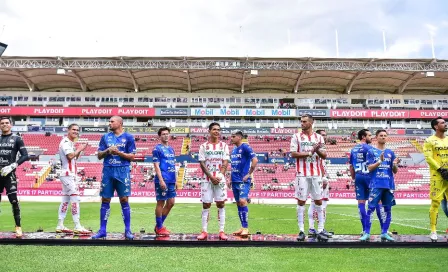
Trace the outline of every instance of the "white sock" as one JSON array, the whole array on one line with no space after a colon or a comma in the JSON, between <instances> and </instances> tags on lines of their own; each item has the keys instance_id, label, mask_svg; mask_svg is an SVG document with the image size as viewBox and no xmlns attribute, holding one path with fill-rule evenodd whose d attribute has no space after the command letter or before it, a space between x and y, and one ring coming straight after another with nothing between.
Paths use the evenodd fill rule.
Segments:
<instances>
[{"instance_id":1,"label":"white sock","mask_svg":"<svg viewBox=\"0 0 448 272\"><path fill-rule=\"evenodd\" d=\"M218 216L219 226L219 230L220 232L224 232L225 222L225 208L218 208Z\"/></svg>"},{"instance_id":2,"label":"white sock","mask_svg":"<svg viewBox=\"0 0 448 272\"><path fill-rule=\"evenodd\" d=\"M304 220L305 206L303 206L297 205L297 212L298 226L300 231L304 232Z\"/></svg>"},{"instance_id":3,"label":"white sock","mask_svg":"<svg viewBox=\"0 0 448 272\"><path fill-rule=\"evenodd\" d=\"M318 216L318 232L319 232L323 231L324 227L324 218L322 205L315 205L315 208L317 212Z\"/></svg>"},{"instance_id":4,"label":"white sock","mask_svg":"<svg viewBox=\"0 0 448 272\"><path fill-rule=\"evenodd\" d=\"M71 203L72 215L73 221L75 225L75 228L79 228L81 227L80 222L80 209L79 200L79 196L70 196Z\"/></svg>"},{"instance_id":5,"label":"white sock","mask_svg":"<svg viewBox=\"0 0 448 272\"><path fill-rule=\"evenodd\" d=\"M210 209L203 209L202 212L202 231L207 232L208 227L209 213Z\"/></svg>"},{"instance_id":6,"label":"white sock","mask_svg":"<svg viewBox=\"0 0 448 272\"><path fill-rule=\"evenodd\" d=\"M66 215L68 207L70 201L70 197L68 196L62 196L62 201L59 207L58 214L58 226L64 226L64 222Z\"/></svg>"},{"instance_id":7,"label":"white sock","mask_svg":"<svg viewBox=\"0 0 448 272\"><path fill-rule=\"evenodd\" d=\"M323 215L323 223L325 226L326 218L326 214L328 202L324 200L322 201Z\"/></svg>"},{"instance_id":8,"label":"white sock","mask_svg":"<svg viewBox=\"0 0 448 272\"><path fill-rule=\"evenodd\" d=\"M315 211L314 204L315 206L314 201L312 201L308 209L309 228L312 229L314 229L314 213Z\"/></svg>"}]
</instances>

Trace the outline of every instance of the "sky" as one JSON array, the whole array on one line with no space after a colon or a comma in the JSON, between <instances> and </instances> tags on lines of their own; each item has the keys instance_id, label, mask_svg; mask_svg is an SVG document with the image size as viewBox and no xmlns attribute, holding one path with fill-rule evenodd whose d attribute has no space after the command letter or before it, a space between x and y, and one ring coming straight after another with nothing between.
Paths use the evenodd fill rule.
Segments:
<instances>
[{"instance_id":1,"label":"sky","mask_svg":"<svg viewBox=\"0 0 448 272\"><path fill-rule=\"evenodd\" d=\"M448 60L448 0L253 0L107 0L78 0L74 1L54 0L0 0L0 41L9 45L4 56L110 57L119 56L158 57L181 56L208 57L291 57L390 58L433 58L431 40L433 36L435 58ZM383 32L385 33L386 52L383 45Z\"/></svg>"}]
</instances>

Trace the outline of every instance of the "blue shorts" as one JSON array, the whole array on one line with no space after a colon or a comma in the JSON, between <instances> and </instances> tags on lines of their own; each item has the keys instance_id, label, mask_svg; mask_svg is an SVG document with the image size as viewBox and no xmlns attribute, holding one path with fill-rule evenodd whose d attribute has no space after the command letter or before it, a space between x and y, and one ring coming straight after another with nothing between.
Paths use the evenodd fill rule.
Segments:
<instances>
[{"instance_id":1,"label":"blue shorts","mask_svg":"<svg viewBox=\"0 0 448 272\"><path fill-rule=\"evenodd\" d=\"M131 194L130 169L127 165L123 167L103 167L100 196L104 198L112 198L116 190L118 197L123 197L132 195Z\"/></svg>"},{"instance_id":2,"label":"blue shorts","mask_svg":"<svg viewBox=\"0 0 448 272\"><path fill-rule=\"evenodd\" d=\"M380 200L382 204L384 206L392 206L396 205L395 199L393 194L390 189L380 188L374 188L370 190L369 201L368 206L370 207L368 208L375 207L379 204Z\"/></svg>"},{"instance_id":3,"label":"blue shorts","mask_svg":"<svg viewBox=\"0 0 448 272\"><path fill-rule=\"evenodd\" d=\"M159 183L155 183L155 187L156 199L157 201L162 200L164 201L168 199L176 197L176 184L174 183L166 183L167 188L166 190L162 190Z\"/></svg>"},{"instance_id":4,"label":"blue shorts","mask_svg":"<svg viewBox=\"0 0 448 272\"><path fill-rule=\"evenodd\" d=\"M355 186L356 200L368 200L369 196L369 189L370 177L368 176L360 175L356 175L355 178Z\"/></svg>"},{"instance_id":5,"label":"blue shorts","mask_svg":"<svg viewBox=\"0 0 448 272\"><path fill-rule=\"evenodd\" d=\"M232 189L234 197L237 202L241 199L245 199L247 200L249 196L250 189L251 183L249 179L247 182L232 182Z\"/></svg>"}]
</instances>

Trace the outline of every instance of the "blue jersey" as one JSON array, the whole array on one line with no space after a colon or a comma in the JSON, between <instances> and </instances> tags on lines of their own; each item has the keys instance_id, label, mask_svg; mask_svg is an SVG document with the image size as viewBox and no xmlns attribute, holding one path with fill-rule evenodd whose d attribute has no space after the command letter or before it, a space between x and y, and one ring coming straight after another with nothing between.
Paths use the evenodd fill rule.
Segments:
<instances>
[{"instance_id":1,"label":"blue jersey","mask_svg":"<svg viewBox=\"0 0 448 272\"><path fill-rule=\"evenodd\" d=\"M368 164L369 165L376 163L380 158L381 153L384 152L384 160L375 170L371 172L370 188L374 189L377 188L381 188L395 190L394 178L392 169L393 169L394 160L396 159L395 155L393 151L389 149L381 150L376 148L372 148L367 154Z\"/></svg>"},{"instance_id":2,"label":"blue jersey","mask_svg":"<svg viewBox=\"0 0 448 272\"><path fill-rule=\"evenodd\" d=\"M136 149L134 137L130 133L125 132L118 136L116 136L113 132L109 132L102 137L99 144L98 151L104 151L112 146L117 146L119 151L127 154L136 153ZM121 167L126 166L130 166L130 161L123 158L117 155L107 154L103 162L103 166Z\"/></svg>"},{"instance_id":3,"label":"blue jersey","mask_svg":"<svg viewBox=\"0 0 448 272\"><path fill-rule=\"evenodd\" d=\"M159 143L154 149L152 153L153 157L153 163L159 163L159 167L161 171L161 174L165 183L175 183L176 181L175 153L172 147L163 145ZM158 175L155 175L154 182L159 183Z\"/></svg>"},{"instance_id":4,"label":"blue jersey","mask_svg":"<svg viewBox=\"0 0 448 272\"><path fill-rule=\"evenodd\" d=\"M238 147L234 147L231 154L231 166L232 170L231 175L231 182L242 182L244 177L249 173L252 158L256 157L256 155L248 144L244 143ZM250 179L247 180L250 181Z\"/></svg>"},{"instance_id":5,"label":"blue jersey","mask_svg":"<svg viewBox=\"0 0 448 272\"><path fill-rule=\"evenodd\" d=\"M357 144L351 151L350 155L349 162L352 166L354 170L356 175L369 176L369 172L367 168L367 154L370 149L373 147L367 144L363 143L361 144Z\"/></svg>"}]
</instances>

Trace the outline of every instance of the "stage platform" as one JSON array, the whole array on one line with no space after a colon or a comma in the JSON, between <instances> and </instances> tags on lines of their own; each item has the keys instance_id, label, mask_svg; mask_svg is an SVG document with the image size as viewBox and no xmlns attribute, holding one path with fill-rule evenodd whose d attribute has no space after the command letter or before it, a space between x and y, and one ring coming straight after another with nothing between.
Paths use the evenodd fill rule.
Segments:
<instances>
[{"instance_id":1,"label":"stage platform","mask_svg":"<svg viewBox=\"0 0 448 272\"><path fill-rule=\"evenodd\" d=\"M372 235L370 242L359 242L359 235L335 235L326 242L320 242L313 238L306 238L304 242L300 242L296 241L296 234L288 235L254 234L244 238L229 235L229 240L225 241L219 241L217 234L209 234L207 241L198 241L196 238L198 234L173 234L168 237L159 237L154 234L148 233L135 233L135 239L131 241L125 240L123 233L109 233L107 239L103 240L91 240L89 236L77 236L66 234L60 234L49 232L36 232L24 233L23 238L15 238L15 233L9 232L0 232L0 244L4 245L8 244L13 245L36 245L59 246L110 246L171 247L283 247L334 248L442 248L448 248L447 235L440 235L438 242L432 242L427 235L394 235L396 242L381 242L379 235Z\"/></svg>"}]
</instances>

